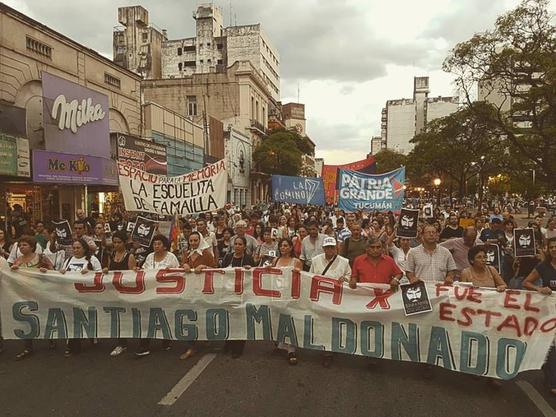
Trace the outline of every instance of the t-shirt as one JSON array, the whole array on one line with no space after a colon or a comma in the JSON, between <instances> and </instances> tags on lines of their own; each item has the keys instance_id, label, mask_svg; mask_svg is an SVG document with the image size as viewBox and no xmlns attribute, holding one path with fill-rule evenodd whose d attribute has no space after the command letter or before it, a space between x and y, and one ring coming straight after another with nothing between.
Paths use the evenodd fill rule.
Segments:
<instances>
[{"instance_id":1,"label":"t-shirt","mask_svg":"<svg viewBox=\"0 0 556 417\"><path fill-rule=\"evenodd\" d=\"M376 283L389 284L394 276L402 276L402 272L393 259L389 256L382 255L376 264L369 259L368 255L364 254L357 257L353 263L352 275L358 279L358 282Z\"/></svg>"},{"instance_id":2,"label":"t-shirt","mask_svg":"<svg viewBox=\"0 0 556 417\"><path fill-rule=\"evenodd\" d=\"M179 262L175 255L171 252L167 252L165 257L162 260L158 261L155 260L155 253L153 252L147 256L142 268L146 270L160 269L175 268L179 268Z\"/></svg>"},{"instance_id":3,"label":"t-shirt","mask_svg":"<svg viewBox=\"0 0 556 417\"><path fill-rule=\"evenodd\" d=\"M546 261L542 261L544 262L539 263L535 268L539 274L542 281L542 287L549 287L553 290L556 290L556 270L552 264Z\"/></svg>"},{"instance_id":4,"label":"t-shirt","mask_svg":"<svg viewBox=\"0 0 556 417\"><path fill-rule=\"evenodd\" d=\"M348 259L350 263L350 266L353 266L353 261L356 257L365 253L366 252L367 240L362 237L358 240L354 240L353 237L349 237L343 242L342 251L341 255Z\"/></svg>"},{"instance_id":5,"label":"t-shirt","mask_svg":"<svg viewBox=\"0 0 556 417\"><path fill-rule=\"evenodd\" d=\"M79 272L88 267L89 260L84 257L78 258L73 256L64 262L64 267L66 271L70 271ZM95 256L91 256L90 261L93 271L101 271L102 267L99 261Z\"/></svg>"},{"instance_id":6,"label":"t-shirt","mask_svg":"<svg viewBox=\"0 0 556 417\"><path fill-rule=\"evenodd\" d=\"M462 237L463 235L463 228L459 226L455 229L449 226L446 226L442 231L440 235L440 239L443 240Z\"/></svg>"}]
</instances>

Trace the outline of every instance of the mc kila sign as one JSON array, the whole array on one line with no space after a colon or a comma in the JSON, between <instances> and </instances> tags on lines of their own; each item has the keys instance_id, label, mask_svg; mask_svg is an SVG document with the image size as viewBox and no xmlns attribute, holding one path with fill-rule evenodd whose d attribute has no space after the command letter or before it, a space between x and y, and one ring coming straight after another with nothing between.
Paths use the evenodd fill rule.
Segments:
<instances>
[{"instance_id":1,"label":"mc kila sign","mask_svg":"<svg viewBox=\"0 0 556 417\"><path fill-rule=\"evenodd\" d=\"M93 156L110 158L109 122L108 111L108 97L98 92L42 71L43 103L43 112L46 149L50 151L79 154L84 153Z\"/></svg>"}]
</instances>

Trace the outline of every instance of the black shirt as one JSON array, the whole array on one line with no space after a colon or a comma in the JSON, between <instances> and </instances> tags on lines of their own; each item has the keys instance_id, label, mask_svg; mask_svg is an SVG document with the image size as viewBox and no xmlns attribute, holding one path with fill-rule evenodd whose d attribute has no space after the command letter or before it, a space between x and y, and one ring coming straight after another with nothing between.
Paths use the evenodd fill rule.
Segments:
<instances>
[{"instance_id":1,"label":"black shirt","mask_svg":"<svg viewBox=\"0 0 556 417\"><path fill-rule=\"evenodd\" d=\"M234 253L228 253L224 258L222 262L222 268L231 267L241 267L249 266L251 267L256 265L252 257L248 254L244 254L243 257L238 258L234 257Z\"/></svg>"},{"instance_id":2,"label":"black shirt","mask_svg":"<svg viewBox=\"0 0 556 417\"><path fill-rule=\"evenodd\" d=\"M550 262L544 261L540 263L534 268L539 274L542 281L542 287L549 287L553 290L556 290L556 270Z\"/></svg>"},{"instance_id":3,"label":"black shirt","mask_svg":"<svg viewBox=\"0 0 556 417\"><path fill-rule=\"evenodd\" d=\"M446 240L454 238L459 238L463 236L463 228L459 226L455 229L451 227L447 226L442 231L440 235L440 239L442 240Z\"/></svg>"}]
</instances>

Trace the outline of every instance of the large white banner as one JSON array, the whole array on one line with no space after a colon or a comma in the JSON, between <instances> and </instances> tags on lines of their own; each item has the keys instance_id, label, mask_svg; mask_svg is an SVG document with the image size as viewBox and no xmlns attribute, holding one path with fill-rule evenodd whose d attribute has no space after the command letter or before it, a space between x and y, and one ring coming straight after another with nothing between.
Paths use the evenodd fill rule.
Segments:
<instances>
[{"instance_id":1,"label":"large white banner","mask_svg":"<svg viewBox=\"0 0 556 417\"><path fill-rule=\"evenodd\" d=\"M224 207L226 200L227 173L224 160L222 160L190 173L175 177L153 174L125 164L118 163L119 181L125 205L127 211L138 211L168 215L185 215L212 211Z\"/></svg>"},{"instance_id":2,"label":"large white banner","mask_svg":"<svg viewBox=\"0 0 556 417\"><path fill-rule=\"evenodd\" d=\"M456 371L505 379L513 378L520 371L540 368L554 337L556 325L555 296L546 296L531 292L509 290L503 293L470 287L427 284L433 310L427 313L405 316L400 291L393 293L385 288L361 286L354 290L331 279L287 269L256 268L248 271L240 269L210 270L197 274L176 270L100 273L48 273L0 270L0 296L2 335L5 339L106 338L162 338L178 340L271 340L293 344L299 347L389 359L428 363Z\"/></svg>"}]
</instances>

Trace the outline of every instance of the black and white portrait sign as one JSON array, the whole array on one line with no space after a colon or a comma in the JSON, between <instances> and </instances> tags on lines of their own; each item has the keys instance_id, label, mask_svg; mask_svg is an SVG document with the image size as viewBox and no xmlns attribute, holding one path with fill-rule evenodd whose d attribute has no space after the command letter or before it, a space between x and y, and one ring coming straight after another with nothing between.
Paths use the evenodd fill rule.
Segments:
<instances>
[{"instance_id":1,"label":"black and white portrait sign","mask_svg":"<svg viewBox=\"0 0 556 417\"><path fill-rule=\"evenodd\" d=\"M110 234L111 232L111 227L109 223L107 222L105 223L104 224L104 231L106 234Z\"/></svg>"},{"instance_id":2,"label":"black and white portrait sign","mask_svg":"<svg viewBox=\"0 0 556 417\"><path fill-rule=\"evenodd\" d=\"M138 216L135 223L131 236L133 241L138 242L141 246L148 247L150 246L153 237L157 228L157 222L140 216Z\"/></svg>"},{"instance_id":3,"label":"black and white portrait sign","mask_svg":"<svg viewBox=\"0 0 556 417\"><path fill-rule=\"evenodd\" d=\"M501 271L501 254L499 245L495 244L484 244L486 256L486 264L493 267L500 273Z\"/></svg>"},{"instance_id":4,"label":"black and white portrait sign","mask_svg":"<svg viewBox=\"0 0 556 417\"><path fill-rule=\"evenodd\" d=\"M513 230L513 239L514 253L516 257L536 256L536 246L533 228L519 228Z\"/></svg>"},{"instance_id":5,"label":"black and white portrait sign","mask_svg":"<svg viewBox=\"0 0 556 417\"><path fill-rule=\"evenodd\" d=\"M405 314L406 316L433 311L432 308L426 286L423 281L415 282L417 283L400 285Z\"/></svg>"},{"instance_id":6,"label":"black and white portrait sign","mask_svg":"<svg viewBox=\"0 0 556 417\"><path fill-rule=\"evenodd\" d=\"M419 214L419 210L415 209L402 208L399 217L398 221L396 234L398 237L409 238L413 238L417 237L417 230Z\"/></svg>"},{"instance_id":7,"label":"black and white portrait sign","mask_svg":"<svg viewBox=\"0 0 556 417\"><path fill-rule=\"evenodd\" d=\"M423 206L423 218L427 219L432 218L434 217L433 204L427 204Z\"/></svg>"},{"instance_id":8,"label":"black and white portrait sign","mask_svg":"<svg viewBox=\"0 0 556 417\"><path fill-rule=\"evenodd\" d=\"M132 233L133 230L135 226L135 222L129 222L127 223L126 232L128 233Z\"/></svg>"},{"instance_id":9,"label":"black and white portrait sign","mask_svg":"<svg viewBox=\"0 0 556 417\"><path fill-rule=\"evenodd\" d=\"M58 222L52 222L55 229L56 239L56 244L68 246L72 244L73 240L72 235L72 231L69 222L65 220Z\"/></svg>"}]
</instances>

